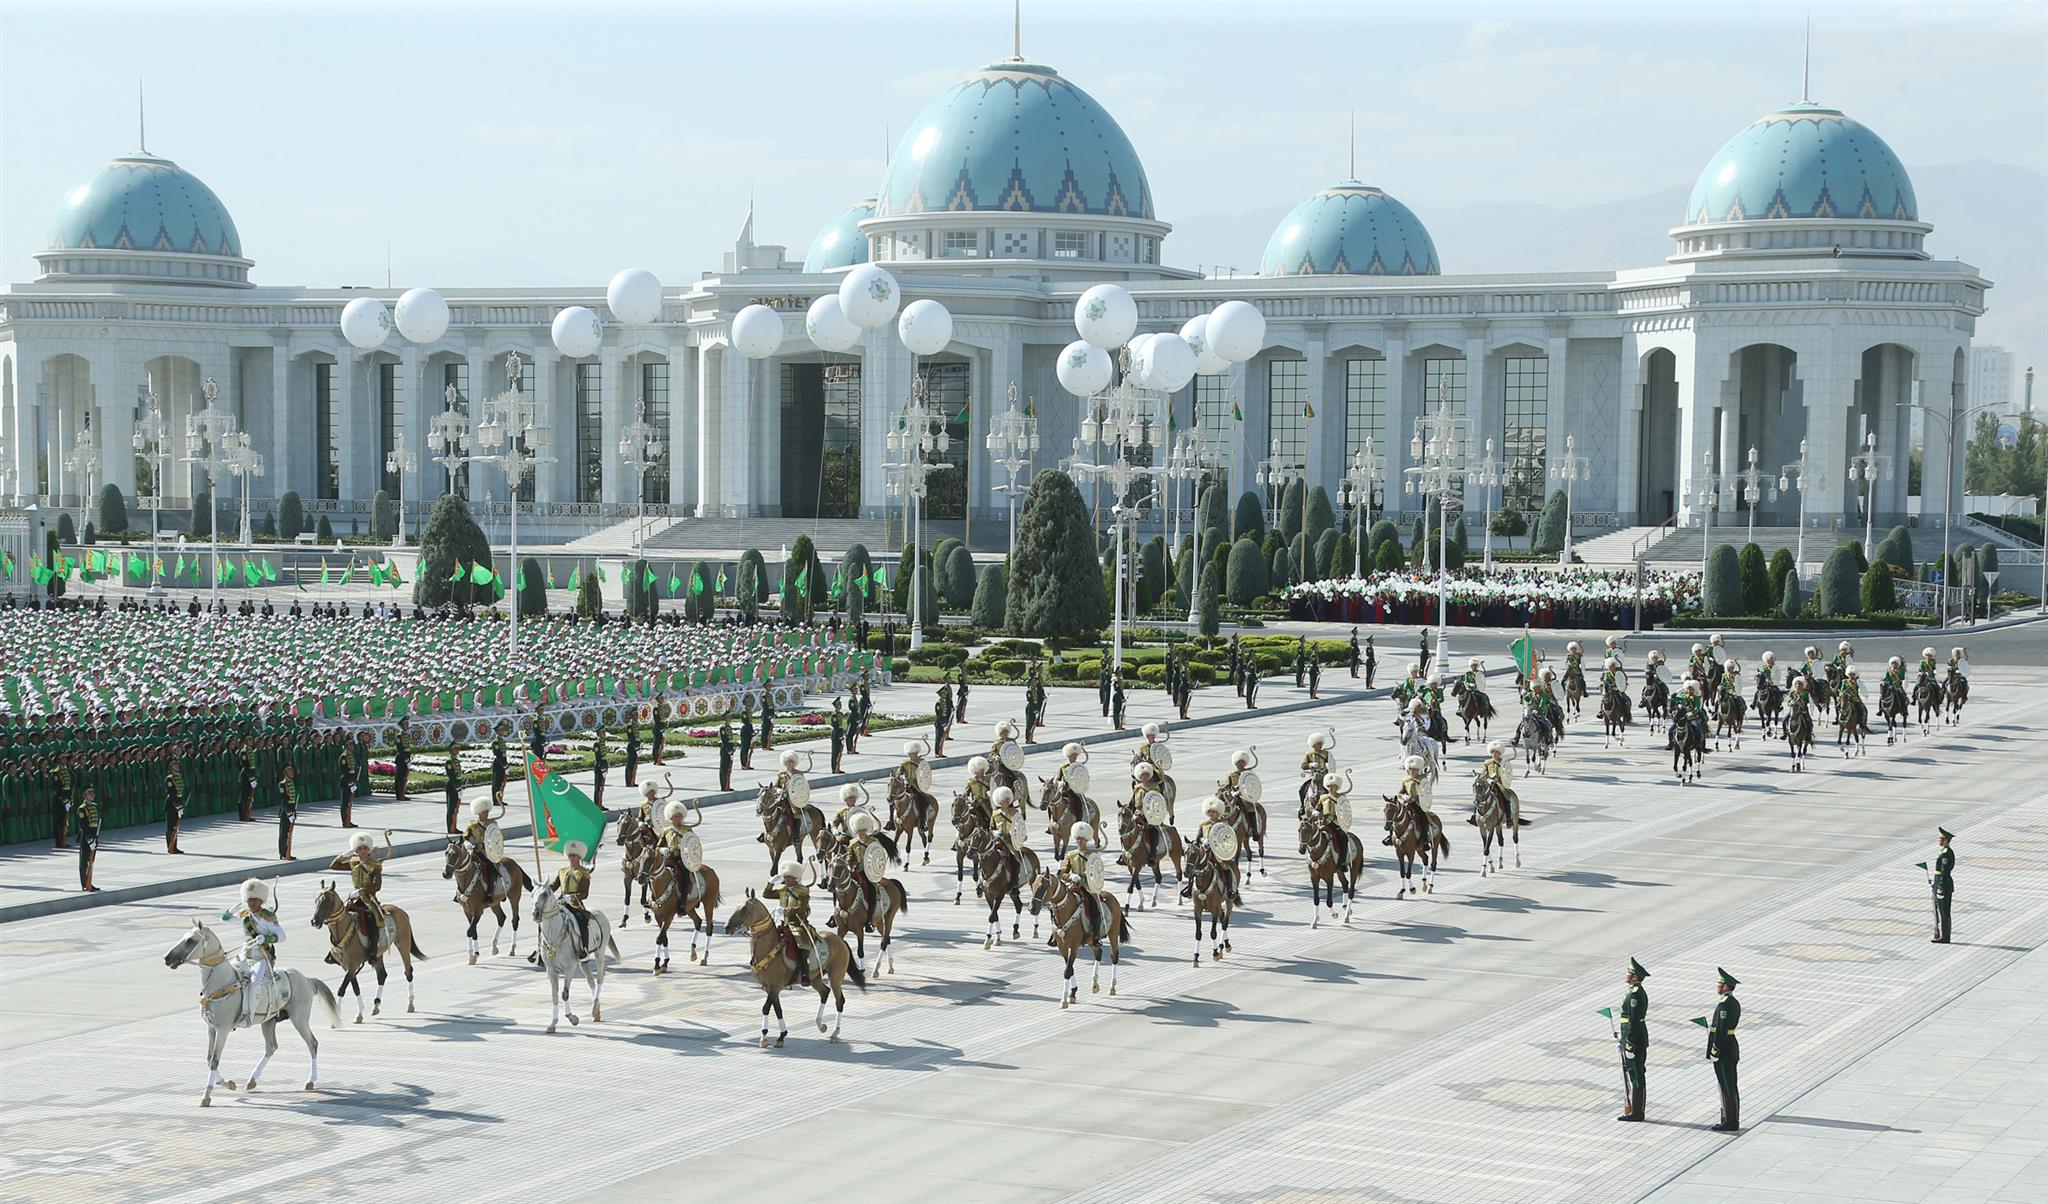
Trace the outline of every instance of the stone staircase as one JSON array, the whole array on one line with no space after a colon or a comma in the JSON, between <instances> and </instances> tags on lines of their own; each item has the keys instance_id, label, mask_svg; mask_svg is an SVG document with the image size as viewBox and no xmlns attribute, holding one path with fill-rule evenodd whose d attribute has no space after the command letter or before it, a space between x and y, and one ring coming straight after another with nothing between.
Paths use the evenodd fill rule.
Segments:
<instances>
[{"instance_id":1,"label":"stone staircase","mask_svg":"<svg viewBox=\"0 0 2048 1204\"><path fill-rule=\"evenodd\" d=\"M1620 528L1588 539L1573 539L1573 554L1589 567L1608 568L1626 567L1633 565L1633 551L1640 540L1660 529L1651 525Z\"/></svg>"},{"instance_id":2,"label":"stone staircase","mask_svg":"<svg viewBox=\"0 0 2048 1204\"><path fill-rule=\"evenodd\" d=\"M1695 526L1677 528L1646 550L1643 556L1645 562L1660 569L1699 564L1702 556L1703 529ZM1852 535L1826 528L1808 528L1804 541L1804 561L1810 570L1815 569L1837 548L1851 539L1862 538L1860 529ZM1755 528L1754 539L1768 560L1780 548L1797 553L1800 531L1796 526L1778 527L1760 527ZM1712 532L1713 544L1728 543L1738 548L1752 539L1745 524L1715 525Z\"/></svg>"},{"instance_id":3,"label":"stone staircase","mask_svg":"<svg viewBox=\"0 0 2048 1204\"><path fill-rule=\"evenodd\" d=\"M879 519L687 518L677 520L646 539L648 551L683 552L732 558L748 548L758 549L772 563L800 536L809 536L827 561L842 555L853 543L861 543L877 558L901 551L902 529L900 518L887 526ZM1009 531L1001 520L976 522L971 549L978 559L1005 554ZM921 526L926 547L940 538L962 538L966 524L960 520L926 520Z\"/></svg>"}]
</instances>

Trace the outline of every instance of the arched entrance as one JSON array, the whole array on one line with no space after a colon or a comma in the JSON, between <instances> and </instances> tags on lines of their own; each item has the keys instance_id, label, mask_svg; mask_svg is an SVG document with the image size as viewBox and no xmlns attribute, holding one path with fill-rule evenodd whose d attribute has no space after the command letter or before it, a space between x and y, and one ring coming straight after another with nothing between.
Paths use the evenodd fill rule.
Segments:
<instances>
[{"instance_id":1,"label":"arched entrance","mask_svg":"<svg viewBox=\"0 0 2048 1204\"><path fill-rule=\"evenodd\" d=\"M1644 525L1659 525L1676 514L1679 449L1678 394L1675 354L1667 348L1654 348L1641 361L1642 403L1639 411L1637 520Z\"/></svg>"}]
</instances>

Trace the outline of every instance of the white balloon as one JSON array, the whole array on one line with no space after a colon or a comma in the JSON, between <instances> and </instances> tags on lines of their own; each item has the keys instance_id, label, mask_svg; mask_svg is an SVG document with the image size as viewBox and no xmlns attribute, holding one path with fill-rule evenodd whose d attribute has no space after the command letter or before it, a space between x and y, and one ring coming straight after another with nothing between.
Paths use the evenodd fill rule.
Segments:
<instances>
[{"instance_id":1,"label":"white balloon","mask_svg":"<svg viewBox=\"0 0 2048 1204\"><path fill-rule=\"evenodd\" d=\"M1060 354L1056 369L1057 378L1062 386L1078 396L1086 397L1099 392L1109 384L1112 371L1111 357L1106 351L1083 340L1078 340L1067 345Z\"/></svg>"},{"instance_id":2,"label":"white balloon","mask_svg":"<svg viewBox=\"0 0 2048 1204\"><path fill-rule=\"evenodd\" d=\"M860 342L862 331L844 315L837 294L826 294L816 299L809 308L806 318L806 333L815 346L826 352L847 352Z\"/></svg>"},{"instance_id":3,"label":"white balloon","mask_svg":"<svg viewBox=\"0 0 2048 1204\"><path fill-rule=\"evenodd\" d=\"M607 304L612 313L621 322L630 325L645 325L654 323L660 316L663 301L661 283L653 273L643 269L628 269L618 272L607 286Z\"/></svg>"},{"instance_id":4,"label":"white balloon","mask_svg":"<svg viewBox=\"0 0 2048 1204\"><path fill-rule=\"evenodd\" d=\"M1187 343L1198 358L1206 352L1208 347L1206 331L1208 315L1200 314L1188 320L1179 330L1180 337Z\"/></svg>"},{"instance_id":5,"label":"white balloon","mask_svg":"<svg viewBox=\"0 0 2048 1204\"><path fill-rule=\"evenodd\" d=\"M774 310L762 304L751 304L739 311L732 320L731 335L733 344L742 354L751 359L763 359L777 353L785 336L781 316Z\"/></svg>"},{"instance_id":6,"label":"white balloon","mask_svg":"<svg viewBox=\"0 0 2048 1204\"><path fill-rule=\"evenodd\" d=\"M952 341L953 322L950 314L940 302L930 299L921 299L905 307L898 320L899 337L907 349L916 355L927 356L942 352Z\"/></svg>"},{"instance_id":7,"label":"white balloon","mask_svg":"<svg viewBox=\"0 0 2048 1204\"><path fill-rule=\"evenodd\" d=\"M441 338L448 328L451 313L445 300L435 289L415 288L407 291L399 299L395 308L395 322L400 334L415 344L431 343Z\"/></svg>"},{"instance_id":8,"label":"white balloon","mask_svg":"<svg viewBox=\"0 0 2048 1204\"><path fill-rule=\"evenodd\" d=\"M562 355L574 359L586 358L596 353L602 342L602 325L596 313L587 307L573 305L556 314L551 327L551 335L554 346Z\"/></svg>"},{"instance_id":9,"label":"white balloon","mask_svg":"<svg viewBox=\"0 0 2048 1204\"><path fill-rule=\"evenodd\" d=\"M1232 366L1230 362L1206 351L1196 356L1196 373L1202 376L1218 376L1227 374Z\"/></svg>"},{"instance_id":10,"label":"white balloon","mask_svg":"<svg viewBox=\"0 0 2048 1204\"><path fill-rule=\"evenodd\" d=\"M341 315L341 329L345 339L358 349L368 350L378 347L386 341L392 325L390 316L383 304L373 297L357 297L345 306Z\"/></svg>"},{"instance_id":11,"label":"white balloon","mask_svg":"<svg viewBox=\"0 0 2048 1204\"><path fill-rule=\"evenodd\" d=\"M898 284L889 272L873 264L863 264L851 268L842 279L838 294L841 310L856 326L866 330L879 329L895 318L901 299Z\"/></svg>"},{"instance_id":12,"label":"white balloon","mask_svg":"<svg viewBox=\"0 0 2048 1204\"><path fill-rule=\"evenodd\" d=\"M1128 291L1116 284L1101 284L1088 289L1077 301L1075 311L1075 326L1082 339L1094 346L1107 350L1119 348L1130 339L1137 323L1137 308Z\"/></svg>"},{"instance_id":13,"label":"white balloon","mask_svg":"<svg viewBox=\"0 0 2048 1204\"><path fill-rule=\"evenodd\" d=\"M1162 332L1149 342L1147 354L1148 374L1152 387L1175 393L1186 386L1196 374L1196 357L1191 347L1180 335Z\"/></svg>"},{"instance_id":14,"label":"white balloon","mask_svg":"<svg viewBox=\"0 0 2048 1204\"><path fill-rule=\"evenodd\" d=\"M1142 333L1131 338L1128 343L1131 382L1141 388L1156 388L1151 379L1149 362L1147 357L1150 343L1157 336L1152 333Z\"/></svg>"},{"instance_id":15,"label":"white balloon","mask_svg":"<svg viewBox=\"0 0 2048 1204\"><path fill-rule=\"evenodd\" d=\"M1254 357L1263 349L1265 340L1265 318L1254 306L1242 301L1225 301L1209 314L1205 330L1210 352L1224 360L1241 363Z\"/></svg>"}]
</instances>

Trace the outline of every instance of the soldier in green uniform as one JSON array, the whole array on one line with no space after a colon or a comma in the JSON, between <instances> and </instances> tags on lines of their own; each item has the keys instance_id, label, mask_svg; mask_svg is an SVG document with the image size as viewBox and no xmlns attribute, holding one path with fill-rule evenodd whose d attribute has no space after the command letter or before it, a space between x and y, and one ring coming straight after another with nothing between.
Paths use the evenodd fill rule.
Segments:
<instances>
[{"instance_id":1,"label":"soldier in green uniform","mask_svg":"<svg viewBox=\"0 0 2048 1204\"><path fill-rule=\"evenodd\" d=\"M1369 634L1365 642L1363 663L1366 687L1372 690L1376 674L1377 663L1376 648L1376 635Z\"/></svg>"},{"instance_id":2,"label":"soldier in green uniform","mask_svg":"<svg viewBox=\"0 0 2048 1204\"><path fill-rule=\"evenodd\" d=\"M411 758L409 716L400 715L397 726L397 733L393 742L394 778L394 795L399 802L408 799Z\"/></svg>"},{"instance_id":3,"label":"soldier in green uniform","mask_svg":"<svg viewBox=\"0 0 2048 1204\"><path fill-rule=\"evenodd\" d=\"M1106 655L1099 664L1097 688L1103 718L1108 719L1110 715L1112 686L1110 660Z\"/></svg>"},{"instance_id":4,"label":"soldier in green uniform","mask_svg":"<svg viewBox=\"0 0 2048 1204\"><path fill-rule=\"evenodd\" d=\"M1357 626L1351 629L1349 640L1348 664L1351 678L1359 679L1362 662L1361 655L1361 648Z\"/></svg>"},{"instance_id":5,"label":"soldier in green uniform","mask_svg":"<svg viewBox=\"0 0 2048 1204\"><path fill-rule=\"evenodd\" d=\"M954 722L965 722L970 686L964 667L955 674L955 680L957 684L953 717Z\"/></svg>"},{"instance_id":6,"label":"soldier in green uniform","mask_svg":"<svg viewBox=\"0 0 2048 1204\"><path fill-rule=\"evenodd\" d=\"M798 949L797 964L801 985L809 986L816 935L810 920L810 892L802 880L802 861L793 851L785 854L775 880L763 891L764 897L779 900L781 906L783 935Z\"/></svg>"},{"instance_id":7,"label":"soldier in green uniform","mask_svg":"<svg viewBox=\"0 0 2048 1204\"><path fill-rule=\"evenodd\" d=\"M287 861L295 860L292 854L292 839L297 817L298 786L296 769L288 759L283 763L279 788L281 796L278 811L278 855L280 860Z\"/></svg>"},{"instance_id":8,"label":"soldier in green uniform","mask_svg":"<svg viewBox=\"0 0 2048 1204\"><path fill-rule=\"evenodd\" d=\"M549 885L573 920L578 934L578 948L582 951L580 960L588 960L594 952L590 947L589 918L586 902L591 884L591 873L582 861L589 851L582 841L572 839L564 842L563 851L568 863L559 870Z\"/></svg>"},{"instance_id":9,"label":"soldier in green uniform","mask_svg":"<svg viewBox=\"0 0 2048 1204\"><path fill-rule=\"evenodd\" d=\"M1319 690L1321 671L1319 657L1310 656L1307 663L1307 683L1310 699L1319 698ZM1186 717L1184 711L1182 717Z\"/></svg>"},{"instance_id":10,"label":"soldier in green uniform","mask_svg":"<svg viewBox=\"0 0 2048 1204\"><path fill-rule=\"evenodd\" d=\"M74 814L78 837L80 890L87 893L100 890L92 881L102 820L95 789L89 786L84 791Z\"/></svg>"},{"instance_id":11,"label":"soldier in green uniform","mask_svg":"<svg viewBox=\"0 0 2048 1204\"><path fill-rule=\"evenodd\" d=\"M641 751L641 744L636 716L629 715L627 721L624 760L623 782L628 787L637 786Z\"/></svg>"},{"instance_id":12,"label":"soldier in green uniform","mask_svg":"<svg viewBox=\"0 0 2048 1204\"><path fill-rule=\"evenodd\" d=\"M243 752L236 776L236 784L238 792L238 817L243 822L253 822L253 813L259 787L264 775L263 766L267 765L269 758L270 737L259 737Z\"/></svg>"},{"instance_id":13,"label":"soldier in green uniform","mask_svg":"<svg viewBox=\"0 0 2048 1204\"><path fill-rule=\"evenodd\" d=\"M1034 661L1030 667L1027 680L1024 713L1024 743L1029 744L1036 742L1036 730L1043 720L1046 697L1039 662Z\"/></svg>"},{"instance_id":14,"label":"soldier in green uniform","mask_svg":"<svg viewBox=\"0 0 2048 1204\"><path fill-rule=\"evenodd\" d=\"M1621 1054L1624 1085L1624 1112L1616 1118L1620 1121L1639 1122L1645 1120L1646 1091L1647 1017L1647 994L1641 983L1650 975L1633 957L1629 963L1625 978L1627 989L1616 1014L1618 1043Z\"/></svg>"},{"instance_id":15,"label":"soldier in green uniform","mask_svg":"<svg viewBox=\"0 0 2048 1204\"><path fill-rule=\"evenodd\" d=\"M764 690L762 697L762 715L759 733L759 747L765 751L773 748L775 717L773 696L772 691Z\"/></svg>"},{"instance_id":16,"label":"soldier in green uniform","mask_svg":"<svg viewBox=\"0 0 2048 1204\"><path fill-rule=\"evenodd\" d=\"M843 757L845 749L846 717L842 699L835 698L829 715L830 737L830 769L834 774L843 772Z\"/></svg>"},{"instance_id":17,"label":"soldier in green uniform","mask_svg":"<svg viewBox=\"0 0 2048 1204\"><path fill-rule=\"evenodd\" d=\"M1938 828L1939 851L1934 863L1931 881L1935 919L1935 929L1932 943L1951 943L1951 917L1955 856L1951 848L1952 834L1943 828Z\"/></svg>"},{"instance_id":18,"label":"soldier in green uniform","mask_svg":"<svg viewBox=\"0 0 2048 1204\"><path fill-rule=\"evenodd\" d=\"M1126 699L1126 688L1123 675L1120 669L1113 673L1111 685L1111 714L1113 726L1116 730L1123 730L1125 725Z\"/></svg>"},{"instance_id":19,"label":"soldier in green uniform","mask_svg":"<svg viewBox=\"0 0 2048 1204\"><path fill-rule=\"evenodd\" d=\"M946 738L953 714L953 704L950 684L940 684L933 713L934 731L933 749L935 756L944 756Z\"/></svg>"},{"instance_id":20,"label":"soldier in green uniform","mask_svg":"<svg viewBox=\"0 0 2048 1204\"><path fill-rule=\"evenodd\" d=\"M721 791L730 791L735 753L735 737L732 722L728 719L722 723L718 733L719 765L719 785Z\"/></svg>"},{"instance_id":21,"label":"soldier in green uniform","mask_svg":"<svg viewBox=\"0 0 2048 1204\"><path fill-rule=\"evenodd\" d=\"M340 823L343 828L353 828L353 808L356 780L348 745L342 733L336 732L330 739L328 751L332 758L332 768L338 779L340 794Z\"/></svg>"},{"instance_id":22,"label":"soldier in green uniform","mask_svg":"<svg viewBox=\"0 0 2048 1204\"><path fill-rule=\"evenodd\" d=\"M755 731L751 704L747 704L743 706L739 729L739 756L741 769L752 770L752 756Z\"/></svg>"},{"instance_id":23,"label":"soldier in green uniform","mask_svg":"<svg viewBox=\"0 0 2048 1204\"><path fill-rule=\"evenodd\" d=\"M458 818L461 806L460 766L456 750L452 745L448 750L444 766L443 785L446 834L453 835L458 833Z\"/></svg>"},{"instance_id":24,"label":"soldier in green uniform","mask_svg":"<svg viewBox=\"0 0 2048 1204\"><path fill-rule=\"evenodd\" d=\"M506 782L508 770L508 756L503 734L498 734L493 737L491 770L492 778L492 796L496 797L502 794Z\"/></svg>"},{"instance_id":25,"label":"soldier in green uniform","mask_svg":"<svg viewBox=\"0 0 2048 1204\"><path fill-rule=\"evenodd\" d=\"M653 762L657 765L665 765L666 729L666 717L667 701L661 692L657 691L652 709L651 732L651 753Z\"/></svg>"},{"instance_id":26,"label":"soldier in green uniform","mask_svg":"<svg viewBox=\"0 0 2048 1204\"><path fill-rule=\"evenodd\" d=\"M596 734L592 752L593 791L591 797L593 802L602 810L603 804L603 796L609 762L607 733L601 728Z\"/></svg>"},{"instance_id":27,"label":"soldier in green uniform","mask_svg":"<svg viewBox=\"0 0 2048 1204\"><path fill-rule=\"evenodd\" d=\"M1719 997L1708 1024L1707 1057L1713 1062L1720 1101L1720 1121L1712 1127L1713 1131L1733 1133L1739 1131L1740 1110L1738 1076L1740 1049L1736 1032L1741 1014L1741 1005L1732 992L1739 982L1724 969L1717 968Z\"/></svg>"},{"instance_id":28,"label":"soldier in green uniform","mask_svg":"<svg viewBox=\"0 0 2048 1204\"><path fill-rule=\"evenodd\" d=\"M1916 689L1921 685L1935 680L1937 676L1937 662L1935 649L1931 646L1923 648L1916 670Z\"/></svg>"},{"instance_id":29,"label":"soldier in green uniform","mask_svg":"<svg viewBox=\"0 0 2048 1204\"><path fill-rule=\"evenodd\" d=\"M187 794L183 764L185 747L181 745L172 751L164 778L164 815L166 850L168 854L177 855L184 851L177 846Z\"/></svg>"}]
</instances>

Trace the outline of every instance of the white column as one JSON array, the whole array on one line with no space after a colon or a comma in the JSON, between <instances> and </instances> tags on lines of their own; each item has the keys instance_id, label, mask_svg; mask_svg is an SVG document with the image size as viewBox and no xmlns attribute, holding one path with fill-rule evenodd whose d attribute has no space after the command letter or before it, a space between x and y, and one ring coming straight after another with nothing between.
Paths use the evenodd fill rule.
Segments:
<instances>
[{"instance_id":1,"label":"white column","mask_svg":"<svg viewBox=\"0 0 2048 1204\"><path fill-rule=\"evenodd\" d=\"M1617 515L1623 525L1639 525L1643 522L1640 508L1643 404L1640 351L1633 341L1624 339L1619 367L1618 427L1614 444L1616 460L1612 465L1593 465L1593 472L1609 471L1613 474ZM1554 387L1551 395L1553 410L1559 403L1560 393Z\"/></svg>"},{"instance_id":2,"label":"white column","mask_svg":"<svg viewBox=\"0 0 2048 1204\"><path fill-rule=\"evenodd\" d=\"M1386 386L1384 467L1386 479L1383 485L1384 506L1374 519L1392 516L1398 518L1405 508L1403 492L1404 470L1409 466L1408 447L1416 411L1406 386L1408 353L1404 325L1389 326L1386 344Z\"/></svg>"},{"instance_id":3,"label":"white column","mask_svg":"<svg viewBox=\"0 0 2048 1204\"><path fill-rule=\"evenodd\" d=\"M698 410L694 404L698 374L692 371L695 362L685 329L678 327L669 331L669 438L664 454L669 470L669 492L656 500L669 504L695 502L698 467L694 451L702 442L697 428Z\"/></svg>"},{"instance_id":4,"label":"white column","mask_svg":"<svg viewBox=\"0 0 2048 1204\"><path fill-rule=\"evenodd\" d=\"M1702 354L1696 345L1689 341L1674 347L1679 457L1676 487L1679 494L1677 509L1682 523L1698 524L1702 521L1696 502L1708 449L1714 445L1714 413L1720 399L1727 358L1716 350Z\"/></svg>"},{"instance_id":5,"label":"white column","mask_svg":"<svg viewBox=\"0 0 2048 1204\"><path fill-rule=\"evenodd\" d=\"M532 471L535 477L533 496L537 505L558 501L558 485L565 468L572 474L575 451L573 402L565 408L560 378L559 357L550 344L535 347L527 370L535 374L536 402L550 432L550 452L556 459L556 464L536 466ZM472 494L478 486L495 491L503 488L504 477L493 470L485 470L485 475L496 479L480 482L472 475ZM488 396L492 390L479 395L472 381L472 410L476 409L479 396ZM573 399L572 379L567 386L567 395Z\"/></svg>"},{"instance_id":6,"label":"white column","mask_svg":"<svg viewBox=\"0 0 2048 1204\"><path fill-rule=\"evenodd\" d=\"M1490 377L1484 324L1471 322L1468 326L1463 348L1466 370L1466 435L1476 455L1483 453L1486 438L1494 438L1497 451L1502 445L1504 387L1496 387ZM1478 522L1479 500L1475 490L1467 500L1468 507L1473 510L1473 522Z\"/></svg>"},{"instance_id":7,"label":"white column","mask_svg":"<svg viewBox=\"0 0 2048 1204\"><path fill-rule=\"evenodd\" d=\"M62 376L52 381L47 391L46 410L46 426L51 443L45 454L50 497L60 509L68 491L69 473L66 463L71 451L71 441L75 433L75 423L72 417L72 387L75 375L68 371Z\"/></svg>"},{"instance_id":8,"label":"white column","mask_svg":"<svg viewBox=\"0 0 2048 1204\"><path fill-rule=\"evenodd\" d=\"M1007 499L991 492L995 485L1008 483L1008 477L992 463L986 448L986 436L996 415L1009 409L1009 386L1014 380L1019 390L1018 406L1021 413L1028 384L1023 379L1021 347L1019 339L1006 328L991 352L990 383L986 402L977 406L970 427L971 440L970 455L975 457L974 481L977 495L999 525L1008 520ZM1192 397L1190 387L1168 399L1169 406L1181 405L1183 396ZM1019 486L1029 486L1027 469L1017 477ZM1192 431L1190 422L1179 429ZM1005 527L1004 538L1006 547L1008 533Z\"/></svg>"},{"instance_id":9,"label":"white column","mask_svg":"<svg viewBox=\"0 0 2048 1204\"><path fill-rule=\"evenodd\" d=\"M1546 344L1547 370L1546 432L1545 437L1546 468L1562 463L1567 435L1576 435L1576 447L1584 450L1590 442L1580 420L1579 406L1570 389L1570 343L1567 324L1560 322L1548 323ZM1613 465L1589 464L1590 470L1613 482ZM1632 500L1625 502L1617 498L1617 512L1633 506ZM1629 404L1625 399L1618 407L1626 414ZM1587 497L1587 491L1581 490L1575 497Z\"/></svg>"},{"instance_id":10,"label":"white column","mask_svg":"<svg viewBox=\"0 0 2048 1204\"><path fill-rule=\"evenodd\" d=\"M637 361L623 354L613 345L604 350L601 360L601 451L602 477L599 500L608 503L622 503L631 497L632 476L616 453L629 415L633 410L639 395L639 382L628 378L637 367ZM616 339L616 332L610 332L610 338Z\"/></svg>"},{"instance_id":11,"label":"white column","mask_svg":"<svg viewBox=\"0 0 2048 1204\"><path fill-rule=\"evenodd\" d=\"M710 517L719 514L722 508L723 411L720 402L724 380L722 356L713 354L723 348L725 356L732 353L722 345L704 343L697 348L696 401L697 419L696 444L697 469L696 486L697 516Z\"/></svg>"},{"instance_id":12,"label":"white column","mask_svg":"<svg viewBox=\"0 0 2048 1204\"><path fill-rule=\"evenodd\" d=\"M294 438L315 427L309 409L291 406L290 373L292 353L289 334L274 334L272 343L270 368L272 381L271 397L270 446L267 455L266 470L277 496L288 490L298 490L305 496L299 459L294 453Z\"/></svg>"},{"instance_id":13,"label":"white column","mask_svg":"<svg viewBox=\"0 0 2048 1204\"><path fill-rule=\"evenodd\" d=\"M1955 349L1951 347L1918 348L1915 360L1917 402L1928 414L1922 425L1923 457L1921 492L1921 527L1938 531L1944 510L1942 495L1945 480L1949 481L1950 504L1960 511L1964 477L1964 456L1960 448L1956 450L1952 478L1944 476L1950 451L1949 415L1962 411L1968 403L1957 395L1962 384L1956 378ZM1916 554L1926 560L1938 555L1938 545L1933 552L1916 545ZM1905 454L1911 450L1902 446L1900 473L1905 475ZM1967 446L1967 422L1964 441Z\"/></svg>"},{"instance_id":14,"label":"white column","mask_svg":"<svg viewBox=\"0 0 2048 1204\"><path fill-rule=\"evenodd\" d=\"M721 434L722 467L721 510L730 517L746 517L753 513L753 469L751 438L755 405L764 405L769 394L764 366L768 361L755 361L728 347L722 367L726 402Z\"/></svg>"},{"instance_id":15,"label":"white column","mask_svg":"<svg viewBox=\"0 0 2048 1204\"><path fill-rule=\"evenodd\" d=\"M24 382L28 375L24 370L29 354L22 343L16 343L10 372L11 416L9 447L13 463L13 503L24 506L32 503L36 492L36 404L38 385Z\"/></svg>"},{"instance_id":16,"label":"white column","mask_svg":"<svg viewBox=\"0 0 2048 1204\"><path fill-rule=\"evenodd\" d=\"M1817 479L1806 498L1808 519L1823 524L1847 521L1847 425L1855 395L1858 356L1845 357L1832 347L1820 355L1801 354L1796 364L1805 408L1809 464L1816 467Z\"/></svg>"}]
</instances>

